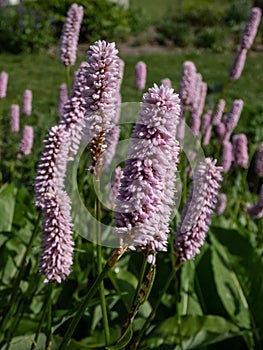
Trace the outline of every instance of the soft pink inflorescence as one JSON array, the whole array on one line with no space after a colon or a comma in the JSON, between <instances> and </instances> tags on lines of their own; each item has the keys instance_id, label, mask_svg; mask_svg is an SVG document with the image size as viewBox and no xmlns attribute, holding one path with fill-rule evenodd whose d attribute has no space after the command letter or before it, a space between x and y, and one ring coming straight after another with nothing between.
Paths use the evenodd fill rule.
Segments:
<instances>
[{"instance_id":1,"label":"soft pink inflorescence","mask_svg":"<svg viewBox=\"0 0 263 350\"><path fill-rule=\"evenodd\" d=\"M59 54L60 60L66 67L73 66L76 60L77 44L78 44L79 34L83 16L83 6L78 6L75 2L74 4L72 4L67 13L67 17L63 27L62 36L61 34L60 43Z\"/></svg>"},{"instance_id":2,"label":"soft pink inflorescence","mask_svg":"<svg viewBox=\"0 0 263 350\"><path fill-rule=\"evenodd\" d=\"M232 140L233 150L233 159L235 166L245 168L247 168L248 164L249 157L248 152L248 147L247 136L244 134L238 134L233 136Z\"/></svg>"},{"instance_id":3,"label":"soft pink inflorescence","mask_svg":"<svg viewBox=\"0 0 263 350\"><path fill-rule=\"evenodd\" d=\"M163 85L167 87L172 88L172 83L170 79L169 78L165 78L161 80L161 85Z\"/></svg>"},{"instance_id":4,"label":"soft pink inflorescence","mask_svg":"<svg viewBox=\"0 0 263 350\"><path fill-rule=\"evenodd\" d=\"M123 176L123 171L121 167L119 165L115 170L111 185L111 188L109 194L109 200L112 207L113 208L114 208L117 196L118 196L121 185L121 179Z\"/></svg>"},{"instance_id":5,"label":"soft pink inflorescence","mask_svg":"<svg viewBox=\"0 0 263 350\"><path fill-rule=\"evenodd\" d=\"M221 164L223 168L223 172L228 172L231 166L233 159L233 150L232 143L229 141L225 140L222 144L222 145Z\"/></svg>"},{"instance_id":6,"label":"soft pink inflorescence","mask_svg":"<svg viewBox=\"0 0 263 350\"><path fill-rule=\"evenodd\" d=\"M260 191L258 199L258 202L254 205L248 205L247 209L247 213L253 218L259 219L263 217L263 185L261 185Z\"/></svg>"},{"instance_id":7,"label":"soft pink inflorescence","mask_svg":"<svg viewBox=\"0 0 263 350\"><path fill-rule=\"evenodd\" d=\"M5 98L6 96L7 87L8 81L8 73L7 73L3 71L3 72L0 73L0 98Z\"/></svg>"},{"instance_id":8,"label":"soft pink inflorescence","mask_svg":"<svg viewBox=\"0 0 263 350\"><path fill-rule=\"evenodd\" d=\"M85 114L87 137L94 149L94 154L102 154L107 147L105 143L105 137L107 133L117 122L120 107L119 104L120 99L119 94L121 75L119 62L118 51L115 47L115 43L109 43L100 40L91 45L87 55L88 67L86 72L87 88L84 95L86 112ZM92 172L98 160L95 156L91 156L91 164L89 168Z\"/></svg>"},{"instance_id":9,"label":"soft pink inflorescence","mask_svg":"<svg viewBox=\"0 0 263 350\"><path fill-rule=\"evenodd\" d=\"M176 232L175 243L175 253L178 265L184 261L194 259L196 255L200 253L200 249L203 244L211 222L211 217L215 209L216 204L221 181L222 181L221 168L216 166L216 161L206 157L205 161L199 163L197 171L194 173L193 184L190 190L181 218L181 220Z\"/></svg>"},{"instance_id":10,"label":"soft pink inflorescence","mask_svg":"<svg viewBox=\"0 0 263 350\"><path fill-rule=\"evenodd\" d=\"M247 49L242 48L240 45L239 45L236 52L234 60L232 66L230 70L229 76L230 80L234 81L240 78L241 75L245 65L247 54Z\"/></svg>"},{"instance_id":11,"label":"soft pink inflorescence","mask_svg":"<svg viewBox=\"0 0 263 350\"><path fill-rule=\"evenodd\" d=\"M223 114L226 103L224 99L219 99L219 100L216 107L212 117L212 124L216 126L220 124Z\"/></svg>"},{"instance_id":12,"label":"soft pink inflorescence","mask_svg":"<svg viewBox=\"0 0 263 350\"><path fill-rule=\"evenodd\" d=\"M224 213L226 206L227 198L226 194L222 193L218 195L218 199L217 201L215 210L216 214L221 215Z\"/></svg>"},{"instance_id":13,"label":"soft pink inflorescence","mask_svg":"<svg viewBox=\"0 0 263 350\"><path fill-rule=\"evenodd\" d=\"M32 90L28 89L27 88L24 92L23 97L23 102L22 111L24 115L30 116L32 112Z\"/></svg>"},{"instance_id":14,"label":"soft pink inflorescence","mask_svg":"<svg viewBox=\"0 0 263 350\"><path fill-rule=\"evenodd\" d=\"M263 175L263 142L261 142L258 149L256 157L255 169L256 173L259 177L262 177Z\"/></svg>"},{"instance_id":15,"label":"soft pink inflorescence","mask_svg":"<svg viewBox=\"0 0 263 350\"><path fill-rule=\"evenodd\" d=\"M35 184L35 189L36 205L42 208L45 208L46 202L46 194L50 192L50 191L55 192L64 188L64 180L66 172L66 168L68 157L68 134L65 130L63 124L58 126L53 126L48 132L46 137L44 141L45 146L38 166L36 175Z\"/></svg>"},{"instance_id":16,"label":"soft pink inflorescence","mask_svg":"<svg viewBox=\"0 0 263 350\"><path fill-rule=\"evenodd\" d=\"M243 106L243 100L239 99L240 100L234 100L231 107L229 111L225 116L223 121L225 125L226 129L225 138L227 140L229 140L231 134L235 128L239 120L240 116L242 112Z\"/></svg>"},{"instance_id":17,"label":"soft pink inflorescence","mask_svg":"<svg viewBox=\"0 0 263 350\"><path fill-rule=\"evenodd\" d=\"M63 126L66 132L68 132L69 141L69 149L68 160L72 160L74 155L76 155L78 150L81 139L83 134L85 123L85 102L84 93L87 89L87 74L86 76L88 64L87 62L82 62L79 68L75 74L73 86L71 93L63 108L63 113L60 120L59 124Z\"/></svg>"},{"instance_id":18,"label":"soft pink inflorescence","mask_svg":"<svg viewBox=\"0 0 263 350\"><path fill-rule=\"evenodd\" d=\"M167 87L155 85L144 94L139 115L130 140L130 146L121 181L120 191L116 201L115 216L116 232L122 240L124 245L128 245L131 249L140 249L146 253L149 262L153 262L156 251L166 251L170 217L174 203L175 183L179 150L179 145L175 138L180 112L180 101L178 95L174 93L174 90Z\"/></svg>"},{"instance_id":19,"label":"soft pink inflorescence","mask_svg":"<svg viewBox=\"0 0 263 350\"><path fill-rule=\"evenodd\" d=\"M64 106L66 103L68 99L68 95L67 84L65 83L63 83L60 85L59 96L57 110L58 115L61 117L63 116L64 110Z\"/></svg>"},{"instance_id":20,"label":"soft pink inflorescence","mask_svg":"<svg viewBox=\"0 0 263 350\"><path fill-rule=\"evenodd\" d=\"M19 105L15 104L13 104L11 105L10 122L11 132L18 132L20 128L20 110Z\"/></svg>"},{"instance_id":21,"label":"soft pink inflorescence","mask_svg":"<svg viewBox=\"0 0 263 350\"><path fill-rule=\"evenodd\" d=\"M70 273L70 269L73 262L73 255L74 243L72 239L72 225L70 213L71 204L67 195L63 190L55 191L51 188L45 196L45 205L43 227L43 232L42 255L40 261L40 273L46 277L44 282L56 281L56 282L61 283Z\"/></svg>"},{"instance_id":22,"label":"soft pink inflorescence","mask_svg":"<svg viewBox=\"0 0 263 350\"><path fill-rule=\"evenodd\" d=\"M184 106L188 106L191 105L195 87L195 80L197 72L194 63L190 61L185 61L183 65L183 68L180 83L180 90L179 94L180 98L181 99Z\"/></svg>"},{"instance_id":23,"label":"soft pink inflorescence","mask_svg":"<svg viewBox=\"0 0 263 350\"><path fill-rule=\"evenodd\" d=\"M250 15L240 39L240 45L241 47L246 49L250 49L254 41L260 23L262 10L258 7L253 7L251 10Z\"/></svg>"},{"instance_id":24,"label":"soft pink inflorescence","mask_svg":"<svg viewBox=\"0 0 263 350\"><path fill-rule=\"evenodd\" d=\"M28 155L32 152L31 151L33 144L34 136L34 132L33 127L29 126L25 126L24 128L22 137L20 145L20 150L23 155Z\"/></svg>"},{"instance_id":25,"label":"soft pink inflorescence","mask_svg":"<svg viewBox=\"0 0 263 350\"><path fill-rule=\"evenodd\" d=\"M35 189L36 205L42 209L44 219L43 224L43 236L42 255L40 261L40 273L46 276L44 282L55 281L60 282L66 278L69 274L73 259L73 248L74 244L72 236L72 223L70 215L71 202L64 190L64 180L66 171L66 167L68 159L69 140L68 135L63 125L56 125L50 129L44 141L45 147L38 166L35 184Z\"/></svg>"},{"instance_id":26,"label":"soft pink inflorescence","mask_svg":"<svg viewBox=\"0 0 263 350\"><path fill-rule=\"evenodd\" d=\"M147 70L147 66L145 62L141 61L138 61L135 68L135 81L136 89L138 90L142 90L144 89L146 84Z\"/></svg>"},{"instance_id":27,"label":"soft pink inflorescence","mask_svg":"<svg viewBox=\"0 0 263 350\"><path fill-rule=\"evenodd\" d=\"M225 124L222 122L221 122L217 125L216 126L216 133L218 137L220 142L223 142L225 136L226 130Z\"/></svg>"}]
</instances>

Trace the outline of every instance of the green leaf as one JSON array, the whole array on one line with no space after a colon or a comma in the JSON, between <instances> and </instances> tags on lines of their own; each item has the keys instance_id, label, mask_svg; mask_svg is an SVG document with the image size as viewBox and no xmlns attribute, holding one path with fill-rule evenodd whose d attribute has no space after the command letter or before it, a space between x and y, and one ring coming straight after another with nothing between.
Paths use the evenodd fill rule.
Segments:
<instances>
[{"instance_id":1,"label":"green leaf","mask_svg":"<svg viewBox=\"0 0 263 350\"><path fill-rule=\"evenodd\" d=\"M201 315L203 314L201 306L199 302L198 297L194 289L195 275L195 261L189 260L184 263L181 267L180 282L181 286L180 295L180 311L181 315L191 314L192 315Z\"/></svg>"},{"instance_id":2,"label":"green leaf","mask_svg":"<svg viewBox=\"0 0 263 350\"><path fill-rule=\"evenodd\" d=\"M180 347L174 347L180 344L180 335L182 340L182 345L184 349L193 349L202 346L208 345L217 342L239 335L241 333L238 327L231 322L219 316L210 315L206 316L189 315L187 316L182 316L180 325L178 325L177 315L167 319L152 332L150 337L143 342L142 345L147 345L149 348L154 349L164 345L172 345L174 350L180 349Z\"/></svg>"},{"instance_id":3,"label":"green leaf","mask_svg":"<svg viewBox=\"0 0 263 350\"><path fill-rule=\"evenodd\" d=\"M214 277L217 288L218 293L224 306L232 320L238 325L242 328L249 330L251 328L250 319L250 314L247 300L245 294L239 281L238 272L238 266L233 265L230 261L225 247L221 245L215 237L211 233L210 237L212 244L211 248L212 256L212 265L214 272ZM253 338L250 334L245 337L251 349L254 349ZM238 241L236 243L238 246Z\"/></svg>"},{"instance_id":4,"label":"green leaf","mask_svg":"<svg viewBox=\"0 0 263 350\"><path fill-rule=\"evenodd\" d=\"M215 235L218 241L224 246L228 253L228 257L229 261L235 270L244 295L245 295L253 325L253 330L262 341L263 337L262 333L257 332L263 329L263 315L262 311L263 307L263 273L262 275L263 267L262 259L250 243L249 233L248 231L246 236L242 235L236 230L230 230L213 227L212 231Z\"/></svg>"},{"instance_id":5,"label":"green leaf","mask_svg":"<svg viewBox=\"0 0 263 350\"><path fill-rule=\"evenodd\" d=\"M129 343L131 339L133 334L132 325L130 325L127 329L125 333L120 337L116 343L111 346L107 347L106 346L106 350L118 350L125 349L125 346Z\"/></svg>"},{"instance_id":6,"label":"green leaf","mask_svg":"<svg viewBox=\"0 0 263 350\"><path fill-rule=\"evenodd\" d=\"M16 197L17 190L14 185L15 184L5 184L0 190L0 231L11 231L14 213Z\"/></svg>"}]
</instances>

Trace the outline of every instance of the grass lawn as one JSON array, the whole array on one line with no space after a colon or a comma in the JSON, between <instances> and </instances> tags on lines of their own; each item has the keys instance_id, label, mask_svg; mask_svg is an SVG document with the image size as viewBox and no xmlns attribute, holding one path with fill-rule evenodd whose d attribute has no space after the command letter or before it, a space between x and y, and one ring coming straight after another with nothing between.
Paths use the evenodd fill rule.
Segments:
<instances>
[{"instance_id":1,"label":"grass lawn","mask_svg":"<svg viewBox=\"0 0 263 350\"><path fill-rule=\"evenodd\" d=\"M24 88L33 90L33 115L30 119L30 123L39 127L44 133L52 125L57 122L58 117L56 111L60 84L65 81L65 72L64 68L58 60L57 55L49 56L44 54L34 55L18 55L0 54L1 66L0 71L5 71L9 73L9 77L7 97L1 101L1 107L6 117L6 122L9 122L10 105L16 103L21 106ZM228 71L232 61L234 53L214 53L207 51L195 51L187 53L179 52L168 53L121 56L125 62L125 72L122 87L122 102L133 102L140 101L142 93L136 91L134 83L134 71L136 63L142 59L147 65L147 88L151 86L155 83L160 84L161 79L168 77L172 80L174 89L178 92L179 85L183 62L186 60L192 60L212 91L218 85L226 83ZM244 99L244 104L263 111L263 96L262 83L263 79L262 66L262 53L249 52L245 68L241 77L239 80L226 86L223 97L227 100L229 106L234 99ZM82 60L86 60L84 56L78 58L76 65L72 70L72 74ZM211 103L214 98L211 94L206 103Z\"/></svg>"}]
</instances>

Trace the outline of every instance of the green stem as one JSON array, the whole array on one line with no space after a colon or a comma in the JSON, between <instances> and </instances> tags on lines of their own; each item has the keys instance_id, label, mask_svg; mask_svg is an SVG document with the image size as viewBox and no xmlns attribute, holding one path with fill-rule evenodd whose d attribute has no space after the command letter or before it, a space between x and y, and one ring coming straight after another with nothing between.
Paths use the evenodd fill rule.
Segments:
<instances>
[{"instance_id":1,"label":"green stem","mask_svg":"<svg viewBox=\"0 0 263 350\"><path fill-rule=\"evenodd\" d=\"M59 350L65 350L68 343L72 335L78 324L86 309L90 300L94 295L97 290L98 289L101 282L105 277L110 269L114 266L124 253L126 250L126 248L116 248L113 252L110 258L108 259L106 264L100 274L99 274L91 287L81 303L74 317L71 322L61 343L58 349Z\"/></svg>"},{"instance_id":2,"label":"green stem","mask_svg":"<svg viewBox=\"0 0 263 350\"><path fill-rule=\"evenodd\" d=\"M68 94L70 92L71 88L71 83L70 70L70 66L66 66L68 67L65 67L66 75L66 81L68 90Z\"/></svg>"},{"instance_id":3,"label":"green stem","mask_svg":"<svg viewBox=\"0 0 263 350\"><path fill-rule=\"evenodd\" d=\"M150 314L146 320L143 326L135 339L131 349L138 349L138 348L140 344L141 340L155 316L158 308L161 302L163 296L166 292L172 281L175 278L177 270L181 267L180 266L179 264L169 275L169 276L165 283L163 288L160 292L158 297L155 303Z\"/></svg>"},{"instance_id":4,"label":"green stem","mask_svg":"<svg viewBox=\"0 0 263 350\"><path fill-rule=\"evenodd\" d=\"M13 311L14 306L15 307L16 303L20 290L19 286L22 279L27 266L27 258L30 253L32 249L32 245L38 233L38 228L41 218L41 214L40 212L36 221L34 229L30 238L30 241L28 242L26 250L23 256L18 274L14 282L11 297L6 310L0 324L0 328L4 331L6 324L9 320Z\"/></svg>"},{"instance_id":5,"label":"green stem","mask_svg":"<svg viewBox=\"0 0 263 350\"><path fill-rule=\"evenodd\" d=\"M141 272L140 279L135 295L131 310L128 316L128 318L123 327L121 336L118 340L116 344L120 343L122 340L126 335L129 330L132 323L141 305L147 300L151 290L155 277L156 269L156 265L152 263L149 271L145 276L145 274ZM142 271L145 271L147 260L147 255L144 262L145 266L142 266Z\"/></svg>"},{"instance_id":6,"label":"green stem","mask_svg":"<svg viewBox=\"0 0 263 350\"><path fill-rule=\"evenodd\" d=\"M49 283L48 290L48 294L47 313L47 325L46 336L46 340L45 349L47 350L51 350L52 334L52 295L53 283Z\"/></svg>"},{"instance_id":7,"label":"green stem","mask_svg":"<svg viewBox=\"0 0 263 350\"><path fill-rule=\"evenodd\" d=\"M101 274L102 270L102 248L101 243L102 245L101 228L100 218L101 214L101 204L98 196L99 192L97 192L96 205L96 209L97 231L97 267L98 275ZM108 319L106 302L105 295L104 283L102 279L99 286L99 290L101 306L103 322L104 331L105 335L105 344L108 345L110 344L110 333ZM96 180L97 186L96 185L97 191L100 191L100 183L99 179Z\"/></svg>"}]
</instances>

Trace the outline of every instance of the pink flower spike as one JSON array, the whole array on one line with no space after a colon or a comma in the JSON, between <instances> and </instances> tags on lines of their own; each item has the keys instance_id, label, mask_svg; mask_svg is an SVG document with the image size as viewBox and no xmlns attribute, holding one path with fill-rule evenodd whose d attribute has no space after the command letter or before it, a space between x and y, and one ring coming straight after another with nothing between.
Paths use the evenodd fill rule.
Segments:
<instances>
[{"instance_id":1,"label":"pink flower spike","mask_svg":"<svg viewBox=\"0 0 263 350\"><path fill-rule=\"evenodd\" d=\"M215 166L216 161L206 157L205 161L199 163L197 171L194 175L193 179L193 183L188 196L185 207L182 213L180 222L177 229L175 239L175 253L177 261L176 260L177 265L187 260L194 259L196 255L200 253L200 249L203 244L211 222L211 217L214 211L217 202L218 192L222 178L221 172L223 168Z\"/></svg>"},{"instance_id":2,"label":"pink flower spike","mask_svg":"<svg viewBox=\"0 0 263 350\"><path fill-rule=\"evenodd\" d=\"M0 78L0 99L5 98L6 96L7 87L8 81L8 73L7 73L3 71L2 73L1 71Z\"/></svg>"},{"instance_id":3,"label":"pink flower spike","mask_svg":"<svg viewBox=\"0 0 263 350\"><path fill-rule=\"evenodd\" d=\"M252 45L256 35L260 23L262 11L259 7L253 7L251 10L250 15L247 22L243 32L241 36L240 42L240 46L243 48L247 49L247 50L251 48Z\"/></svg>"},{"instance_id":4,"label":"pink flower spike","mask_svg":"<svg viewBox=\"0 0 263 350\"><path fill-rule=\"evenodd\" d=\"M146 84L147 68L146 64L142 61L140 61L136 64L135 73L135 81L136 89L138 90L142 90L144 89Z\"/></svg>"},{"instance_id":5,"label":"pink flower spike","mask_svg":"<svg viewBox=\"0 0 263 350\"><path fill-rule=\"evenodd\" d=\"M248 164L249 157L248 153L247 140L247 136L244 134L236 134L238 135L234 135L232 140L233 148L233 156L234 164L238 167L247 168Z\"/></svg>"},{"instance_id":6,"label":"pink flower spike","mask_svg":"<svg viewBox=\"0 0 263 350\"><path fill-rule=\"evenodd\" d=\"M234 81L240 78L241 75L245 65L247 54L247 49L241 48L241 46L238 46L236 54L229 74L229 79L232 81Z\"/></svg>"},{"instance_id":7,"label":"pink flower spike","mask_svg":"<svg viewBox=\"0 0 263 350\"><path fill-rule=\"evenodd\" d=\"M222 149L221 160L221 164L223 168L223 172L226 173L228 172L231 166L233 158L233 156L232 143L226 140L224 142L223 140Z\"/></svg>"},{"instance_id":8,"label":"pink flower spike","mask_svg":"<svg viewBox=\"0 0 263 350\"><path fill-rule=\"evenodd\" d=\"M218 198L216 206L215 211L217 215L222 215L224 213L226 206L227 198L226 194L222 193L218 195Z\"/></svg>"},{"instance_id":9,"label":"pink flower spike","mask_svg":"<svg viewBox=\"0 0 263 350\"><path fill-rule=\"evenodd\" d=\"M216 126L220 124L223 114L226 103L224 99L220 99L217 104L215 111L212 118L212 124Z\"/></svg>"},{"instance_id":10,"label":"pink flower spike","mask_svg":"<svg viewBox=\"0 0 263 350\"><path fill-rule=\"evenodd\" d=\"M195 86L195 81L197 72L194 63L190 61L185 61L183 65L183 69L180 82L180 90L179 95L181 99L184 106L188 106L192 103L194 94Z\"/></svg>"},{"instance_id":11,"label":"pink flower spike","mask_svg":"<svg viewBox=\"0 0 263 350\"><path fill-rule=\"evenodd\" d=\"M22 111L24 115L29 116L31 115L32 111L32 91L28 89L27 88L24 92L23 99L23 106Z\"/></svg>"},{"instance_id":12,"label":"pink flower spike","mask_svg":"<svg viewBox=\"0 0 263 350\"><path fill-rule=\"evenodd\" d=\"M180 112L180 101L178 95L174 93L174 90L164 86L159 87L155 84L143 96L143 100L139 114L130 142L130 146L121 181L121 185L115 208L115 219L116 233L130 249L139 249L145 252L150 261L157 251L166 251L170 218L174 201L176 173L179 153L179 144L175 138Z\"/></svg>"},{"instance_id":13,"label":"pink flower spike","mask_svg":"<svg viewBox=\"0 0 263 350\"><path fill-rule=\"evenodd\" d=\"M45 200L46 204L44 212L43 233L42 255L40 261L40 273L45 276L45 283L54 281L61 283L70 273L70 269L73 262L73 255L74 243L72 237L72 224L70 214L71 205L70 200L65 192L61 191L56 192L52 189L47 193L45 195Z\"/></svg>"},{"instance_id":14,"label":"pink flower spike","mask_svg":"<svg viewBox=\"0 0 263 350\"><path fill-rule=\"evenodd\" d=\"M263 142L261 142L258 149L256 159L256 166L255 170L257 175L260 177L262 177L263 175Z\"/></svg>"},{"instance_id":15,"label":"pink flower spike","mask_svg":"<svg viewBox=\"0 0 263 350\"><path fill-rule=\"evenodd\" d=\"M60 60L66 67L72 66L75 64L76 58L77 47L79 36L80 29L83 16L83 7L79 6L74 2L69 9L67 13L67 17L63 27L62 34L60 40L59 54Z\"/></svg>"},{"instance_id":16,"label":"pink flower spike","mask_svg":"<svg viewBox=\"0 0 263 350\"><path fill-rule=\"evenodd\" d=\"M235 128L239 120L240 116L242 112L243 106L243 100L239 99L240 100L234 100L230 109L226 116L225 116L223 121L225 125L226 129L225 139L229 140L231 134Z\"/></svg>"},{"instance_id":17,"label":"pink flower spike","mask_svg":"<svg viewBox=\"0 0 263 350\"><path fill-rule=\"evenodd\" d=\"M20 110L19 105L15 104L11 105L11 113L10 120L11 132L18 132L20 128Z\"/></svg>"},{"instance_id":18,"label":"pink flower spike","mask_svg":"<svg viewBox=\"0 0 263 350\"><path fill-rule=\"evenodd\" d=\"M165 78L161 80L161 84L167 87L172 88L172 83L170 79L169 78Z\"/></svg>"},{"instance_id":19,"label":"pink flower spike","mask_svg":"<svg viewBox=\"0 0 263 350\"><path fill-rule=\"evenodd\" d=\"M31 149L33 144L34 135L34 131L32 127L30 126L25 126L24 129L22 138L20 146L20 150L23 155L28 155L31 153Z\"/></svg>"},{"instance_id":20,"label":"pink flower spike","mask_svg":"<svg viewBox=\"0 0 263 350\"><path fill-rule=\"evenodd\" d=\"M62 83L60 86L59 96L58 103L57 112L60 117L62 117L64 112L64 106L66 103L68 99L67 83Z\"/></svg>"}]
</instances>

